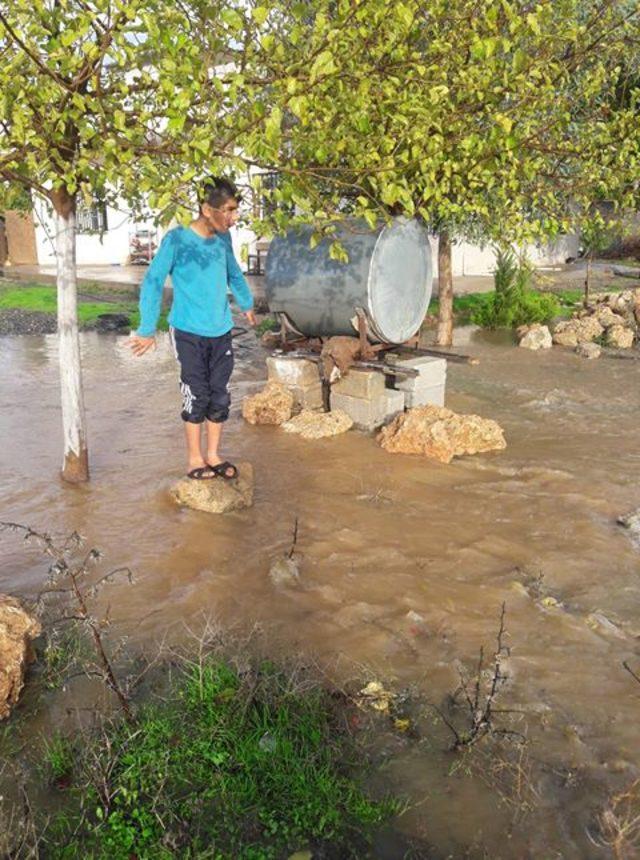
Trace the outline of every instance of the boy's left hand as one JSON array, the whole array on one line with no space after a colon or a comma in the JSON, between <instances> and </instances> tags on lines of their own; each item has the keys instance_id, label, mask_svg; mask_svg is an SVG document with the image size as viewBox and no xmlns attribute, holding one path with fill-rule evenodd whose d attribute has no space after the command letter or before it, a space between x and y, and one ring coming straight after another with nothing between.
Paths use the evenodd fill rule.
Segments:
<instances>
[{"instance_id":1,"label":"boy's left hand","mask_svg":"<svg viewBox=\"0 0 640 860\"><path fill-rule=\"evenodd\" d=\"M255 327L257 325L257 321L255 313L253 309L250 310L245 312L244 311L244 315L251 327Z\"/></svg>"}]
</instances>

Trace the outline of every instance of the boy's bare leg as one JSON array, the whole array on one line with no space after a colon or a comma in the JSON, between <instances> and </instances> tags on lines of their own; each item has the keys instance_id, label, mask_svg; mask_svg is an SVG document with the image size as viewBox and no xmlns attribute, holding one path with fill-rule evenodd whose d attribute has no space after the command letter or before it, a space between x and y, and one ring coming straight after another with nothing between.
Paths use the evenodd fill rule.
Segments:
<instances>
[{"instance_id":1,"label":"boy's bare leg","mask_svg":"<svg viewBox=\"0 0 640 860\"><path fill-rule=\"evenodd\" d=\"M214 422L206 420L207 444L207 455L206 459L207 463L214 466L219 464L222 460L218 452L222 434L223 422Z\"/></svg>"},{"instance_id":2,"label":"boy's bare leg","mask_svg":"<svg viewBox=\"0 0 640 860\"><path fill-rule=\"evenodd\" d=\"M202 425L198 423L184 422L185 434L188 458L188 471L197 468L201 468L207 465L202 455L201 444L201 431Z\"/></svg>"},{"instance_id":3,"label":"boy's bare leg","mask_svg":"<svg viewBox=\"0 0 640 860\"><path fill-rule=\"evenodd\" d=\"M206 420L207 440L207 464L213 466L219 465L223 461L218 452L222 434L223 422L213 422ZM224 472L224 477L229 478L233 478L236 474L235 467L229 466Z\"/></svg>"}]
</instances>

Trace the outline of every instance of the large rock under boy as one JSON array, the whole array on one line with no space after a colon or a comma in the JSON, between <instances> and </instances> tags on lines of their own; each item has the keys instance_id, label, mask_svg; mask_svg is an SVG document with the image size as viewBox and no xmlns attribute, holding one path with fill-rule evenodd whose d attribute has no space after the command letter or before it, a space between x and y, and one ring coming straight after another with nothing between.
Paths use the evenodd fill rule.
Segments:
<instances>
[{"instance_id":1,"label":"large rock under boy","mask_svg":"<svg viewBox=\"0 0 640 860\"><path fill-rule=\"evenodd\" d=\"M263 389L254 395L245 398L242 405L242 415L248 423L253 424L280 425L292 417L294 405L294 395L282 384L270 380Z\"/></svg>"},{"instance_id":2,"label":"large rock under boy","mask_svg":"<svg viewBox=\"0 0 640 860\"><path fill-rule=\"evenodd\" d=\"M504 449L506 445L502 428L495 421L472 414L458 414L444 407L429 405L421 407L416 407L397 417L378 434L378 440L383 448L392 453L420 454L448 464L453 457Z\"/></svg>"},{"instance_id":3,"label":"large rock under boy","mask_svg":"<svg viewBox=\"0 0 640 860\"><path fill-rule=\"evenodd\" d=\"M171 495L178 504L197 510L218 514L222 514L240 510L251 506L253 502L253 491L254 483L253 468L251 464L247 462L236 463L238 470L238 478L230 480L219 477L209 479L197 480L186 477L177 482L171 489Z\"/></svg>"},{"instance_id":4,"label":"large rock under boy","mask_svg":"<svg viewBox=\"0 0 640 860\"><path fill-rule=\"evenodd\" d=\"M7 718L11 709L17 702L24 684L24 677L27 666L34 659L31 641L41 634L41 625L37 618L25 610L18 600L9 596L0 594L0 719Z\"/></svg>"}]
</instances>

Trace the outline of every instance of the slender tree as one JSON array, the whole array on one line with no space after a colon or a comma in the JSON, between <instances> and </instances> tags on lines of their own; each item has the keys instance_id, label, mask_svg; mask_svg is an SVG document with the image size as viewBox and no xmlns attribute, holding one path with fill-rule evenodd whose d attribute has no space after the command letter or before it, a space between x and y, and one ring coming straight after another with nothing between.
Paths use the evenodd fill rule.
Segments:
<instances>
[{"instance_id":1,"label":"slender tree","mask_svg":"<svg viewBox=\"0 0 640 860\"><path fill-rule=\"evenodd\" d=\"M76 215L78 202L127 204L133 212L149 207L165 222L184 214L193 197L194 185L209 172L247 170L248 162L238 145L245 137L259 154L259 138L273 139L278 114L275 105L268 111L259 95L275 81L274 74L287 74L286 63L272 69L268 41L261 42L260 28L267 15L267 8L239 1L236 8L220 0L190 0L180 3L159 0L0 0L0 207L5 209L22 189L43 200L55 211L56 237L59 354L64 445L62 477L70 483L88 480L89 464L78 333L76 273ZM252 106L262 104L259 114Z\"/></svg>"}]
</instances>

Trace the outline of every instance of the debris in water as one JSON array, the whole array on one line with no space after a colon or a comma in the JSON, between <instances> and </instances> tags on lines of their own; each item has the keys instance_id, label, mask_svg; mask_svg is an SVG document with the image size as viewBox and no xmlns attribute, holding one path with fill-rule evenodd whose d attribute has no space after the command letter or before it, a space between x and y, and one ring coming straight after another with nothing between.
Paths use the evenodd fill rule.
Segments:
<instances>
[{"instance_id":1,"label":"debris in water","mask_svg":"<svg viewBox=\"0 0 640 860\"><path fill-rule=\"evenodd\" d=\"M292 557L284 556L276 559L270 564L269 575L274 585L279 586L295 585L299 583L300 577L299 565Z\"/></svg>"},{"instance_id":2,"label":"debris in water","mask_svg":"<svg viewBox=\"0 0 640 860\"><path fill-rule=\"evenodd\" d=\"M372 708L377 711L384 712L388 711L391 703L395 697L393 693L384 689L383 685L376 681L372 681L364 688L360 692L359 704L362 706L367 706Z\"/></svg>"},{"instance_id":3,"label":"debris in water","mask_svg":"<svg viewBox=\"0 0 640 860\"><path fill-rule=\"evenodd\" d=\"M617 518L617 523L625 528L629 531L634 544L640 548L640 507L628 513Z\"/></svg>"},{"instance_id":4,"label":"debris in water","mask_svg":"<svg viewBox=\"0 0 640 860\"><path fill-rule=\"evenodd\" d=\"M587 625L593 630L597 632L604 632L609 633L619 638L627 638L625 632L612 621L599 611L588 614L586 621Z\"/></svg>"}]
</instances>

